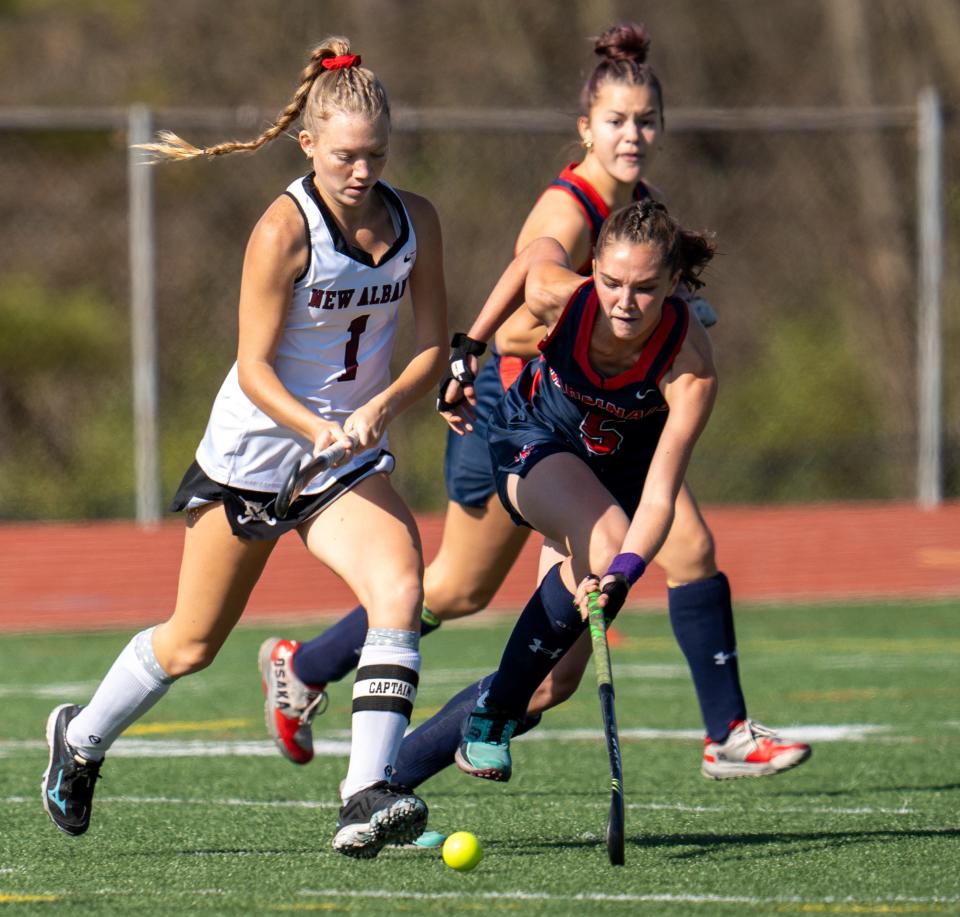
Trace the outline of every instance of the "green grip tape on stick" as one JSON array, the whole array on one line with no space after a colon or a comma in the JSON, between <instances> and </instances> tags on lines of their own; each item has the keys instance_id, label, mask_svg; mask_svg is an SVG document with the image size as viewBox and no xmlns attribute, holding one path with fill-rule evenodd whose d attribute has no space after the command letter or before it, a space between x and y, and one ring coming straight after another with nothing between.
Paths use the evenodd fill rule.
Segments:
<instances>
[{"instance_id":1,"label":"green grip tape on stick","mask_svg":"<svg viewBox=\"0 0 960 917\"><path fill-rule=\"evenodd\" d=\"M590 593L588 597L588 623L593 649L598 685L612 685L612 675L610 658L606 635L606 624L603 609L599 604L599 599L601 594L599 590Z\"/></svg>"}]
</instances>

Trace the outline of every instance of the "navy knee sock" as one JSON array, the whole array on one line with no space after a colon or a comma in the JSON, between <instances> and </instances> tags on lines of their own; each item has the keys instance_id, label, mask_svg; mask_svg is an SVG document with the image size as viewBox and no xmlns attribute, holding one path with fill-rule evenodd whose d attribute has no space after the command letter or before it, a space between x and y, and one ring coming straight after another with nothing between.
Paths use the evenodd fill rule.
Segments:
<instances>
[{"instance_id":1,"label":"navy knee sock","mask_svg":"<svg viewBox=\"0 0 960 917\"><path fill-rule=\"evenodd\" d=\"M707 733L714 741L722 741L728 735L730 721L746 719L746 709L739 678L736 642L729 584L723 572L710 578L668 589L669 614L674 633L689 665Z\"/></svg>"},{"instance_id":2,"label":"navy knee sock","mask_svg":"<svg viewBox=\"0 0 960 917\"><path fill-rule=\"evenodd\" d=\"M412 789L418 786L453 763L456 749L460 741L464 723L494 676L488 675L459 692L437 713L404 738L398 754L393 778L394 782ZM514 733L514 737L521 735L535 727L541 721L540 713L522 720Z\"/></svg>"},{"instance_id":3,"label":"navy knee sock","mask_svg":"<svg viewBox=\"0 0 960 917\"><path fill-rule=\"evenodd\" d=\"M361 604L321 634L300 646L293 657L293 670L299 679L309 685L324 685L342 679L356 668L367 635L368 621L365 609ZM421 615L421 637L440 627L440 621L424 606Z\"/></svg>"},{"instance_id":4,"label":"navy knee sock","mask_svg":"<svg viewBox=\"0 0 960 917\"><path fill-rule=\"evenodd\" d=\"M548 572L520 615L506 646L497 672L490 685L486 700L487 704L505 711L515 718L522 718L535 691L563 655L587 627L573 601L573 594L562 584L558 564Z\"/></svg>"}]
</instances>

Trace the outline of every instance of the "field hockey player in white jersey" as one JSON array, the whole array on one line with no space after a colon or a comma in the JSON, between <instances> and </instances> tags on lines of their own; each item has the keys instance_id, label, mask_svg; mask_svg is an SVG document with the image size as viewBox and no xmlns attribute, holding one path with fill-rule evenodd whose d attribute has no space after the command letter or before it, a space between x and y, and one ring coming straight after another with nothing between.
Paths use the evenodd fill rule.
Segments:
<instances>
[{"instance_id":1,"label":"field hockey player in white jersey","mask_svg":"<svg viewBox=\"0 0 960 917\"><path fill-rule=\"evenodd\" d=\"M187 516L176 608L168 621L133 636L85 707L65 703L51 712L46 729L51 758L41 786L45 809L58 828L71 835L83 834L89 825L94 788L104 756L115 739L168 691L174 681L210 664L238 619L280 535L294 528L312 554L339 575L363 602L371 619L354 686L351 753L333 845L340 853L361 858L375 857L386 844L407 842L422 833L428 815L424 801L391 780L398 747L409 721L417 690L423 561L415 520L388 480L394 461L387 449L386 427L399 413L435 386L447 359L446 307L440 229L432 204L417 195L393 189L380 179L389 153L390 112L383 86L343 38L329 38L314 49L292 100L269 129L256 139L199 149L166 131L145 147L161 159L185 160L259 149L302 119L298 142L314 171L294 181L267 209L250 236L241 276L238 357L216 397L206 432L173 502ZM312 480L281 520L274 511L275 496L292 466L336 443L346 450L343 462ZM392 382L389 367L401 297L409 291L415 328L413 355Z\"/></svg>"}]
</instances>

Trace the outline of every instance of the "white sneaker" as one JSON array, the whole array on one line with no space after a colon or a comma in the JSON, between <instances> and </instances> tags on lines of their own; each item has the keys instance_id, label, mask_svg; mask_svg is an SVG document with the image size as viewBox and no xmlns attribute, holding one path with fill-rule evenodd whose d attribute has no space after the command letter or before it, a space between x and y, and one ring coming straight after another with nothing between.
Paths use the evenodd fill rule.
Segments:
<instances>
[{"instance_id":1,"label":"white sneaker","mask_svg":"<svg viewBox=\"0 0 960 917\"><path fill-rule=\"evenodd\" d=\"M307 685L297 677L293 669L292 658L301 643L280 638L268 638L259 649L259 665L265 697L265 721L270 734L281 753L292 762L298 764L308 764L314 757L312 730L313 717L326 710L328 699L323 685L315 686Z\"/></svg>"},{"instance_id":2,"label":"white sneaker","mask_svg":"<svg viewBox=\"0 0 960 917\"><path fill-rule=\"evenodd\" d=\"M806 761L812 754L812 748L804 743L789 743L779 737L775 731L752 720L731 722L731 731L723 742L715 742L706 737L701 771L704 777L717 780L730 779L742 777L772 775L794 767Z\"/></svg>"}]
</instances>

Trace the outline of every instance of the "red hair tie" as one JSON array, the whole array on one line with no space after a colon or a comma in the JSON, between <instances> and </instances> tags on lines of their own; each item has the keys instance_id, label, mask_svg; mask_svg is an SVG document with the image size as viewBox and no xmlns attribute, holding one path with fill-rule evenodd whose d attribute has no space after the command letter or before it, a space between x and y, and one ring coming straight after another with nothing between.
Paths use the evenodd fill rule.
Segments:
<instances>
[{"instance_id":1,"label":"red hair tie","mask_svg":"<svg viewBox=\"0 0 960 917\"><path fill-rule=\"evenodd\" d=\"M358 54L348 54L322 59L321 66L327 70L335 70L353 67L361 65L361 56Z\"/></svg>"}]
</instances>

